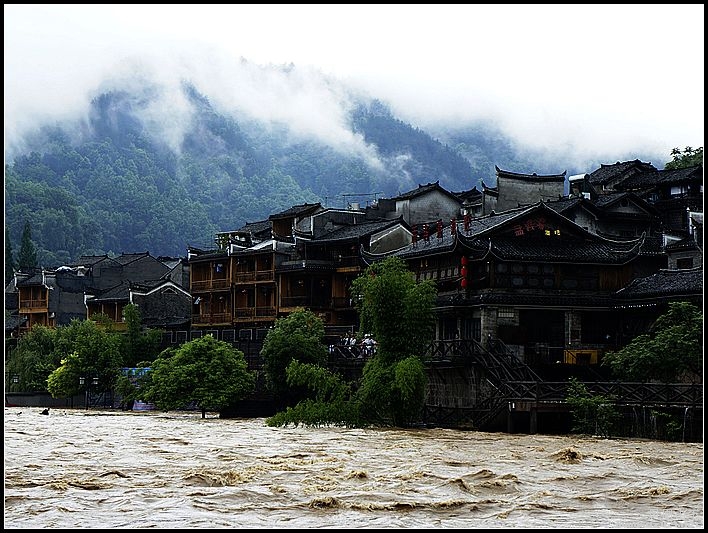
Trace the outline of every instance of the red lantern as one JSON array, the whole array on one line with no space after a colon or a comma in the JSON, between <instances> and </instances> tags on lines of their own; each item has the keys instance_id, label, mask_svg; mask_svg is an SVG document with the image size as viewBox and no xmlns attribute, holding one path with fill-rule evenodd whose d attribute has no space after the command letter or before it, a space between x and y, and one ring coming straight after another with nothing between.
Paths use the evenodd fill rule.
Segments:
<instances>
[{"instance_id":1,"label":"red lantern","mask_svg":"<svg viewBox=\"0 0 708 533\"><path fill-rule=\"evenodd\" d=\"M467 266L468 262L468 258L465 256L461 256L460 261L461 266L460 271L460 287L464 289L468 284L468 268Z\"/></svg>"}]
</instances>

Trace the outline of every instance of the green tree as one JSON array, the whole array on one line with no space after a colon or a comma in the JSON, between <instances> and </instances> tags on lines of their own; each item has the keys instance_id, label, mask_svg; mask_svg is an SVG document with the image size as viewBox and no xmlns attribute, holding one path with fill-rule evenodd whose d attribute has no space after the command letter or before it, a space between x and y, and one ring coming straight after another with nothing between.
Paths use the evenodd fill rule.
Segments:
<instances>
[{"instance_id":1,"label":"green tree","mask_svg":"<svg viewBox=\"0 0 708 533\"><path fill-rule=\"evenodd\" d=\"M639 335L621 350L605 354L602 364L610 367L615 375L622 379L642 381L647 380L656 380L666 382L673 382L681 379L702 380L702 367L703 325L702 314L699 308L688 302L671 302L667 311L658 318L647 333Z\"/></svg>"},{"instance_id":2,"label":"green tree","mask_svg":"<svg viewBox=\"0 0 708 533\"><path fill-rule=\"evenodd\" d=\"M94 393L110 390L114 387L119 376L122 359L120 351L121 339L119 334L108 332L91 320L74 319L67 325L56 328L53 355L61 361L60 365L49 377L49 391L53 397L65 397L74 395L89 387L91 381L96 377L98 385L90 385ZM82 376L85 381L83 387L78 381Z\"/></svg>"},{"instance_id":3,"label":"green tree","mask_svg":"<svg viewBox=\"0 0 708 533\"><path fill-rule=\"evenodd\" d=\"M341 377L314 365L301 365L296 362L289 363L285 370L289 385L301 385L315 393L315 397L302 400L293 407L272 417L267 422L271 425L302 424L311 425L333 424L338 425L382 425L409 426L418 421L424 403L427 380L425 368L421 356L432 338L433 317L432 308L435 297L435 288L431 281L417 284L403 262L396 258L391 258L371 266L354 281L352 293L357 302L362 329L373 333L378 342L377 352L364 366L361 381L355 385L345 383Z\"/></svg>"},{"instance_id":4,"label":"green tree","mask_svg":"<svg viewBox=\"0 0 708 533\"><path fill-rule=\"evenodd\" d=\"M311 311L303 309L298 309L286 317L276 320L274 326L265 337L261 353L263 360L267 386L281 405L293 405L306 395L306 387L288 384L286 370L291 361L295 360L304 363L325 364L327 353L324 343L324 325L321 319Z\"/></svg>"},{"instance_id":5,"label":"green tree","mask_svg":"<svg viewBox=\"0 0 708 533\"><path fill-rule=\"evenodd\" d=\"M124 309L124 314L127 330L122 339L123 365L127 367L135 367L139 360L152 360L159 354L160 332L156 330L148 329L144 330L142 323L142 316L139 307L133 304L127 304Z\"/></svg>"},{"instance_id":6,"label":"green tree","mask_svg":"<svg viewBox=\"0 0 708 533\"><path fill-rule=\"evenodd\" d=\"M142 398L145 392L146 388L151 382L149 373L151 362L141 361L134 367L128 368L126 373L121 373L116 383L115 390L121 401L121 408L130 410L133 402Z\"/></svg>"},{"instance_id":7,"label":"green tree","mask_svg":"<svg viewBox=\"0 0 708 533\"><path fill-rule=\"evenodd\" d=\"M78 353L74 351L61 360L60 366L53 371L47 378L47 389L54 398L74 396L89 386L87 381L80 383L80 378L84 376L84 380L91 380L85 376L84 363Z\"/></svg>"},{"instance_id":8,"label":"green tree","mask_svg":"<svg viewBox=\"0 0 708 533\"><path fill-rule=\"evenodd\" d=\"M26 272L30 271L38 266L36 249L32 240L31 225L26 221L21 238L21 245L18 258L18 266L21 271Z\"/></svg>"},{"instance_id":9,"label":"green tree","mask_svg":"<svg viewBox=\"0 0 708 533\"><path fill-rule=\"evenodd\" d=\"M401 258L391 257L372 265L352 283L352 292L360 317L363 330L370 329L378 343L376 355L366 363L358 393L362 418L379 424L387 423L399 426L408 426L417 421L424 404L427 376L421 357L433 337L434 325L433 308L437 290L431 280L417 283Z\"/></svg>"},{"instance_id":10,"label":"green tree","mask_svg":"<svg viewBox=\"0 0 708 533\"><path fill-rule=\"evenodd\" d=\"M248 371L243 352L235 349L228 343L214 339L211 335L185 343L177 349L169 349L162 352L153 363L149 373L149 381L142 385L145 389L143 396L146 400L154 402L160 409L167 410L185 407L192 402L200 408L204 419L208 410L219 411L237 402L253 391L255 384L254 372Z\"/></svg>"},{"instance_id":11,"label":"green tree","mask_svg":"<svg viewBox=\"0 0 708 533\"><path fill-rule=\"evenodd\" d=\"M6 225L5 240L5 285L7 285L12 279L14 275L16 266L14 258L14 254L11 242L9 229Z\"/></svg>"},{"instance_id":12,"label":"green tree","mask_svg":"<svg viewBox=\"0 0 708 533\"><path fill-rule=\"evenodd\" d=\"M426 372L423 363L419 357L412 356L392 364L386 362L383 358L376 356L365 364L360 387L357 391L357 397L361 411L361 417L372 424L379 425L410 426L418 420L425 398L425 389L427 382Z\"/></svg>"},{"instance_id":13,"label":"green tree","mask_svg":"<svg viewBox=\"0 0 708 533\"><path fill-rule=\"evenodd\" d=\"M701 165L703 162L703 146L696 149L689 146L686 146L683 151L678 148L673 148L671 152L672 160L665 165L665 170L673 170Z\"/></svg>"},{"instance_id":14,"label":"green tree","mask_svg":"<svg viewBox=\"0 0 708 533\"><path fill-rule=\"evenodd\" d=\"M321 366L292 360L286 370L288 385L295 387L306 387L315 394L315 398L306 398L298 402L294 407L290 406L265 421L271 426L283 426L291 423L296 426L300 424L312 427L316 427L324 425L353 426L360 426L358 405L352 398L351 384L345 382L341 376Z\"/></svg>"},{"instance_id":15,"label":"green tree","mask_svg":"<svg viewBox=\"0 0 708 533\"><path fill-rule=\"evenodd\" d=\"M378 343L377 353L386 361L391 363L402 360L410 356L421 356L431 339L434 329L434 318L433 309L436 293L435 286L431 279L417 284L404 261L396 257L391 257L367 267L365 272L352 282L352 293L360 318L361 329L365 332L373 334Z\"/></svg>"},{"instance_id":16,"label":"green tree","mask_svg":"<svg viewBox=\"0 0 708 533\"><path fill-rule=\"evenodd\" d=\"M589 392L586 386L575 378L571 378L565 402L570 406L574 422L573 431L579 433L597 435L608 437L615 434L617 421L619 420L620 414L615 407L613 399L609 396L600 394L594 395Z\"/></svg>"},{"instance_id":17,"label":"green tree","mask_svg":"<svg viewBox=\"0 0 708 533\"><path fill-rule=\"evenodd\" d=\"M34 325L30 330L19 338L17 345L9 354L6 361L6 375L11 376L18 375L18 383L9 383L9 390L13 392L27 391L42 392L47 391L47 378L60 364L60 357L58 357L54 348L55 344L56 333L54 329L40 325Z\"/></svg>"}]
</instances>

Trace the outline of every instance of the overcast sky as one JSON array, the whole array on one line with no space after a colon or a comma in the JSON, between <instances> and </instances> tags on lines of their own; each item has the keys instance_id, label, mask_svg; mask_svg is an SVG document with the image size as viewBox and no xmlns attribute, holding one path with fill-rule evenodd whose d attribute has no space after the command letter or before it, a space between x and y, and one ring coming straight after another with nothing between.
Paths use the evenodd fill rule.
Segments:
<instances>
[{"instance_id":1,"label":"overcast sky","mask_svg":"<svg viewBox=\"0 0 708 533\"><path fill-rule=\"evenodd\" d=\"M341 130L343 95L324 81L330 76L389 103L399 117L423 128L478 119L492 120L508 134L528 147L574 152L585 157L608 154L654 153L668 156L672 147L703 146L704 116L704 5L501 5L497 6L457 5L19 5L5 4L5 144L39 120L68 117L85 109L88 98L110 79L134 77L137 68L171 81L193 72L197 86L223 105L249 107L254 116L288 121L303 132L348 142ZM298 74L271 74L260 67L293 63ZM172 118L180 116L180 103L175 95Z\"/></svg>"}]
</instances>

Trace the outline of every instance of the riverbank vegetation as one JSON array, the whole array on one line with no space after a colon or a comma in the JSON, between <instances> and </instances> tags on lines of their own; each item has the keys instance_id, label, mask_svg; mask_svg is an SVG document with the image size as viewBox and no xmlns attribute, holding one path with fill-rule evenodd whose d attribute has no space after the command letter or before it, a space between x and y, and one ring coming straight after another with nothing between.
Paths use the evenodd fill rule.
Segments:
<instances>
[{"instance_id":1,"label":"riverbank vegetation","mask_svg":"<svg viewBox=\"0 0 708 533\"><path fill-rule=\"evenodd\" d=\"M434 323L433 306L436 293L433 283L429 281L417 283L403 261L394 257L368 267L352 284L352 293L360 318L360 336L370 334L377 342L376 353L365 363L361 379L350 383L341 376L317 364L291 359L284 371L287 386L309 391L309 395L293 405L289 405L266 422L271 426L298 425L316 426L323 425L362 426L370 425L407 427L419 422L425 398L426 376L425 368L421 357L428 343L432 340ZM267 337L281 338L280 328L289 326L279 321ZM282 378L271 372L267 381L274 386L282 387Z\"/></svg>"}]
</instances>

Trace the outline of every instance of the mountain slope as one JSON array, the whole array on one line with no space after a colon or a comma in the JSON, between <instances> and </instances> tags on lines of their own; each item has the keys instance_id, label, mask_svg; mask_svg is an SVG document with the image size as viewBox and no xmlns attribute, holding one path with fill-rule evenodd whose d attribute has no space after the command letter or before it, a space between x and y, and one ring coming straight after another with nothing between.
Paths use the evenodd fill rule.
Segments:
<instances>
[{"instance_id":1,"label":"mountain slope","mask_svg":"<svg viewBox=\"0 0 708 533\"><path fill-rule=\"evenodd\" d=\"M514 162L515 152L500 134L484 127L450 136L455 146L445 145L426 132L394 117L385 105L375 100L357 99L346 116L349 123L345 125L358 150L349 150L315 137L295 134L284 124L268 124L246 116L220 110L188 83L181 87L189 118L176 136L169 129L172 110L165 107L164 88L145 83L137 89L107 91L94 98L86 121L41 128L40 133L26 143L34 149L18 156L6 166L6 222L12 243L18 243L25 221L29 221L42 266L58 266L85 254L150 251L154 255L184 256L187 246L211 247L214 232L236 228L296 204L319 201L328 206L343 207L350 196L360 194L363 203L376 197L391 197L437 179L449 191L471 189L481 179L492 185L494 163Z\"/></svg>"}]
</instances>

